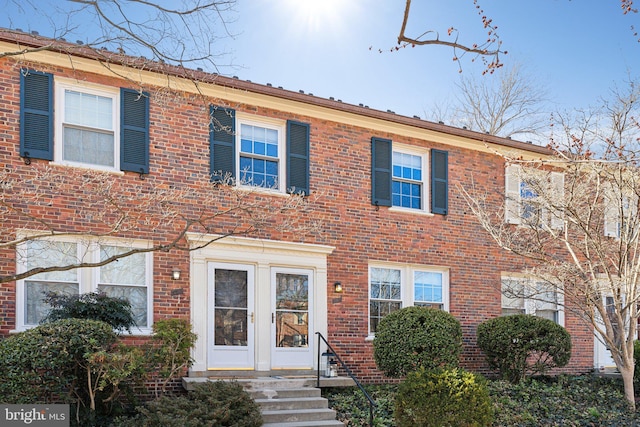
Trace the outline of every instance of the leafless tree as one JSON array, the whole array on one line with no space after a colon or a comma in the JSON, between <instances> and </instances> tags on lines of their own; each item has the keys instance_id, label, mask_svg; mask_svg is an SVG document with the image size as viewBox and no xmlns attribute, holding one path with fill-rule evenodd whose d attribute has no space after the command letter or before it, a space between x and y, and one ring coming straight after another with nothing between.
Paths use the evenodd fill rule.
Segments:
<instances>
[{"instance_id":1,"label":"leafless tree","mask_svg":"<svg viewBox=\"0 0 640 427\"><path fill-rule=\"evenodd\" d=\"M625 396L631 408L635 409L633 377L634 373L633 343L637 336L640 296L640 216L638 212L640 197L640 126L637 120L639 89L633 82L624 91L614 90L612 100L604 105L603 116L596 121L593 116L586 116L582 126L577 128L568 125L571 121L560 121L563 136L556 135L551 145L556 154L548 158L528 160L512 153L502 153L510 171L517 172L506 185L506 197L503 210L494 209L498 195L483 194L480 188L461 188L470 208L488 233L500 247L527 260L530 266L527 273L563 296L565 309L575 312L594 328L597 337L607 345L624 381ZM517 226L504 219L516 218Z\"/></svg>"},{"instance_id":2,"label":"leafless tree","mask_svg":"<svg viewBox=\"0 0 640 427\"><path fill-rule=\"evenodd\" d=\"M483 74L493 73L502 66L501 55L506 55L507 51L503 47L503 42L498 33L498 27L480 5L478 0L473 0L473 6L476 10L482 26L486 31L486 38L472 43L460 42L460 30L453 25L447 26L446 35L441 35L439 31L434 29L435 23L431 22L424 23L425 30L414 36L407 35L407 27L411 17L411 8L412 0L406 0L404 12L396 45L392 50L396 50L407 47L422 46L426 45L447 47L453 50L453 60L458 63L460 72L462 70L461 59L468 55L472 57L472 61L478 59L482 60L485 66ZM634 0L621 0L621 9L623 14L637 14L638 10L634 5ZM631 30L634 37L638 37L638 30L631 24Z\"/></svg>"},{"instance_id":3,"label":"leafless tree","mask_svg":"<svg viewBox=\"0 0 640 427\"><path fill-rule=\"evenodd\" d=\"M304 234L317 230L317 223L302 219L314 198L294 195L286 198L265 197L264 193L238 188L228 176L215 184L204 174L189 185L169 183L151 175L144 180L84 169L61 168L34 161L26 173L8 167L0 172L0 251L9 258L28 259L25 252L33 240L52 247L59 238L87 239L93 242L134 235L151 243L144 247L131 247L95 262L79 256L59 262L16 271L0 270L0 283L24 279L40 273L102 266L137 253L161 251L189 251L198 249L184 239L188 232L206 235L199 247L231 235L259 235L268 232L287 232ZM30 54L46 51L68 54L70 68L80 57L96 60L117 77L133 79L118 73L122 66L136 70L151 70L161 74L167 70L194 83L197 89L199 82L215 79L219 57L213 46L220 38L230 36L225 24L232 18L235 0L186 0L179 2L136 0L5 0L5 5L37 22L38 28L25 28L29 32L13 30L14 42L10 49L0 50L0 57L20 62L29 60ZM148 95L160 106L169 107L171 98L180 96L169 83L164 87L152 87L141 79L132 83L148 91ZM1 21L11 27L16 16L5 15ZM202 96L203 107L213 101Z\"/></svg>"},{"instance_id":4,"label":"leafless tree","mask_svg":"<svg viewBox=\"0 0 640 427\"><path fill-rule=\"evenodd\" d=\"M523 140L542 140L540 133L543 129L548 128L550 114L545 111L547 96L544 86L522 70L521 66L517 65L512 67L502 69L491 76L478 79L471 76L461 76L460 81L456 84L457 88L454 101L444 109L439 104L429 115L436 115L438 120L453 124L458 127L465 128L488 134L505 137L514 137Z\"/></svg>"},{"instance_id":5,"label":"leafless tree","mask_svg":"<svg viewBox=\"0 0 640 427\"><path fill-rule=\"evenodd\" d=\"M143 247L131 247L95 262L88 261L80 255L64 262L28 268L20 272L0 273L0 283L24 279L40 273L70 270L85 267L99 267L134 254L161 251L194 251L229 236L260 236L266 233L291 233L300 237L318 231L322 221L310 219L307 215L317 196L265 197L263 192L237 187L229 178L213 184L204 173L200 179L187 185L171 185L150 176L143 180L118 178L107 172L47 166L40 163L33 163L28 174L7 170L0 172L0 251L26 259L28 244L35 241L53 245L62 238L89 239L96 242L133 234L153 243ZM188 233L198 233L203 235L196 247L185 240ZM16 232L15 224L20 224L21 228Z\"/></svg>"},{"instance_id":6,"label":"leafless tree","mask_svg":"<svg viewBox=\"0 0 640 427\"><path fill-rule=\"evenodd\" d=\"M410 11L412 0L406 0L404 12L400 30L397 41L398 43L396 49L412 46L437 45L452 48L454 53L453 60L459 63L462 58L467 55L473 55L473 59L480 58L486 66L484 73L493 73L496 69L501 67L500 55L508 53L502 50L502 42L497 32L497 27L484 11L479 5L477 0L473 0L473 4L476 9L482 25L487 32L487 39L469 45L459 41L459 31L453 26L447 27L446 34L442 39L439 32L431 29L427 30L416 36L408 36L406 33L409 20L411 15Z\"/></svg>"},{"instance_id":7,"label":"leafless tree","mask_svg":"<svg viewBox=\"0 0 640 427\"><path fill-rule=\"evenodd\" d=\"M220 52L215 51L215 45L221 38L230 36L226 25L233 17L234 0L184 0L180 2L169 2L141 0L4 0L5 6L2 10L16 10L30 21L38 24L38 28L22 28L27 31L34 31L53 40L50 44L34 48L26 45L16 50L0 52L0 58L8 56L19 56L35 50L62 50L71 54L88 49L97 51L116 52L135 58L146 58L150 61L155 61L192 68L202 67L211 72L216 71ZM15 28L20 17L7 14L0 21L5 26ZM132 64L144 65L146 61L139 60ZM67 46L59 42L68 41Z\"/></svg>"}]
</instances>

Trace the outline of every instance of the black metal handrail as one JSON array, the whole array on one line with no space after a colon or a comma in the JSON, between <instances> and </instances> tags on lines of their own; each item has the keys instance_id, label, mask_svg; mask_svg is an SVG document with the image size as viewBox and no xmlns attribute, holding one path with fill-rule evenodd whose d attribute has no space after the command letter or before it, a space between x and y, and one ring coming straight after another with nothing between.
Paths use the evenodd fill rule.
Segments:
<instances>
[{"instance_id":1,"label":"black metal handrail","mask_svg":"<svg viewBox=\"0 0 640 427\"><path fill-rule=\"evenodd\" d=\"M318 368L317 373L317 387L320 388L320 362L321 352L320 354L321 342L323 341L331 352L337 359L342 367L349 376L363 393L369 403L369 426L373 427L374 415L374 410L377 405L373 399L364 388L341 358L320 332L315 332L318 336L317 357L317 364Z\"/></svg>"}]
</instances>

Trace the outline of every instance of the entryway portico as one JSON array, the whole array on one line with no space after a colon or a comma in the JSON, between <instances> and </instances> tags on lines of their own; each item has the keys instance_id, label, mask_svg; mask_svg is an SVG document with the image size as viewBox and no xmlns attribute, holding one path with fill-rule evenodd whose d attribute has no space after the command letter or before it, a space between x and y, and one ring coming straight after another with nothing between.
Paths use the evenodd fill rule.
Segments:
<instances>
[{"instance_id":1,"label":"entryway portico","mask_svg":"<svg viewBox=\"0 0 640 427\"><path fill-rule=\"evenodd\" d=\"M193 352L194 362L190 372L237 370L266 371L300 369L317 369L315 332L327 333L327 256L335 249L329 246L236 237L227 237L191 253L190 277L191 321L198 338ZM216 236L191 234L187 238L192 246L198 246Z\"/></svg>"}]
</instances>

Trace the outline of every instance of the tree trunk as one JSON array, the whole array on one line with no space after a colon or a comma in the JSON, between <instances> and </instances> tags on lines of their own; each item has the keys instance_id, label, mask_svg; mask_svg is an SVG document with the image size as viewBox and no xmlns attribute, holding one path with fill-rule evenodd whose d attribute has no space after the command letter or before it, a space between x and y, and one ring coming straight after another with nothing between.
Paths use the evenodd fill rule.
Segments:
<instances>
[{"instance_id":1,"label":"tree trunk","mask_svg":"<svg viewBox=\"0 0 640 427\"><path fill-rule=\"evenodd\" d=\"M623 380L625 397L629 405L631 411L635 412L636 408L635 402L634 381L634 366L632 365L629 367L620 367L619 369Z\"/></svg>"}]
</instances>

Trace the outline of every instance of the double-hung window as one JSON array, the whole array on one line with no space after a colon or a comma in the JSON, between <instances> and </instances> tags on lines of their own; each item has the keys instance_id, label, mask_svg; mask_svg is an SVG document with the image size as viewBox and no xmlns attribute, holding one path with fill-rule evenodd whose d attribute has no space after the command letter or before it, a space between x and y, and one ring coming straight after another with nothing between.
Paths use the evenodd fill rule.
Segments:
<instances>
[{"instance_id":1,"label":"double-hung window","mask_svg":"<svg viewBox=\"0 0 640 427\"><path fill-rule=\"evenodd\" d=\"M240 184L276 190L280 190L284 185L281 181L284 174L284 162L281 156L283 152L282 143L283 127L238 119L240 130L238 137L239 142L238 146L239 172Z\"/></svg>"},{"instance_id":2,"label":"double-hung window","mask_svg":"<svg viewBox=\"0 0 640 427\"><path fill-rule=\"evenodd\" d=\"M502 315L525 314L530 314L551 320L562 325L564 322L564 313L561 307L561 300L562 296L553 286L542 281L527 277L503 277L501 281L501 297Z\"/></svg>"},{"instance_id":3,"label":"double-hung window","mask_svg":"<svg viewBox=\"0 0 640 427\"><path fill-rule=\"evenodd\" d=\"M56 92L58 119L56 125L56 140L62 142L56 145L56 162L114 170L119 170L119 124L117 119L119 115L119 91L89 86L79 86L62 79L56 79Z\"/></svg>"},{"instance_id":4,"label":"double-hung window","mask_svg":"<svg viewBox=\"0 0 640 427\"><path fill-rule=\"evenodd\" d=\"M38 325L48 312L49 307L44 301L45 295L50 292L67 295L71 295L98 291L112 297L124 298L130 303L137 328L131 330L135 333L150 333L152 318L152 253L135 253L99 267L89 268L78 268L65 271L53 271L39 273L18 282L17 289L17 329L21 330ZM135 247L128 242L120 241L109 242L88 240L55 241L42 239L43 240L29 240L18 248L18 267L20 272L27 271L39 267L43 268L73 265L80 262L99 263L115 255L123 254Z\"/></svg>"},{"instance_id":5,"label":"double-hung window","mask_svg":"<svg viewBox=\"0 0 640 427\"><path fill-rule=\"evenodd\" d=\"M505 222L533 227L542 227L554 229L562 229L564 225L564 219L562 211L562 206L564 194L564 175L559 172L550 172L523 168L518 165L508 165L505 169Z\"/></svg>"},{"instance_id":6,"label":"double-hung window","mask_svg":"<svg viewBox=\"0 0 640 427\"><path fill-rule=\"evenodd\" d=\"M447 215L448 211L448 152L435 149L429 149L392 142L391 140L374 137L371 140L372 173L371 178L372 190L371 203L378 207L387 206L411 212L420 212Z\"/></svg>"},{"instance_id":7,"label":"double-hung window","mask_svg":"<svg viewBox=\"0 0 640 427\"><path fill-rule=\"evenodd\" d=\"M149 95L130 88L116 88L53 76L52 74L22 69L21 74L20 119L20 155L26 159L43 159L62 164L109 171L131 171L142 174L149 174Z\"/></svg>"},{"instance_id":8,"label":"double-hung window","mask_svg":"<svg viewBox=\"0 0 640 427\"><path fill-rule=\"evenodd\" d=\"M310 124L291 120L285 121L238 113L233 109L211 105L210 110L210 171L212 182L222 182L247 187L264 189L283 193L310 194L309 177Z\"/></svg>"},{"instance_id":9,"label":"double-hung window","mask_svg":"<svg viewBox=\"0 0 640 427\"><path fill-rule=\"evenodd\" d=\"M381 319L388 314L407 306L424 306L446 310L449 308L448 274L447 270L422 266L409 266L405 265L393 266L379 265L381 266L369 266L369 334L374 334Z\"/></svg>"},{"instance_id":10,"label":"double-hung window","mask_svg":"<svg viewBox=\"0 0 640 427\"><path fill-rule=\"evenodd\" d=\"M424 180L425 174L423 173L425 160L424 156L422 155L409 152L393 151L392 172L393 177L392 184L392 205L398 207L414 209L420 210L424 209L424 192L425 184Z\"/></svg>"}]
</instances>

